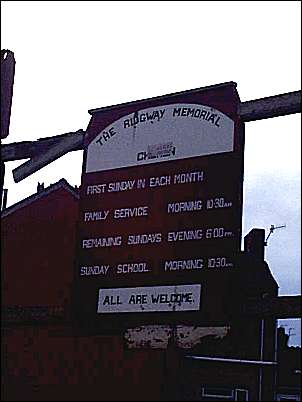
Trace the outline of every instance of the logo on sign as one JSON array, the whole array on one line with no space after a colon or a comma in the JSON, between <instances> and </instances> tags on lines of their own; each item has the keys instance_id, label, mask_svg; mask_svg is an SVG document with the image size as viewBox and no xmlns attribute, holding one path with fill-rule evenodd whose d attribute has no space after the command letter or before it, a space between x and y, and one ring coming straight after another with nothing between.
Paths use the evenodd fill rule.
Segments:
<instances>
[{"instance_id":1,"label":"logo on sign","mask_svg":"<svg viewBox=\"0 0 302 402\"><path fill-rule=\"evenodd\" d=\"M147 151L143 151L138 153L137 156L137 161L154 159L159 158L174 156L175 156L176 152L176 148L177 147L173 146L173 142L168 142L166 143L157 144L153 145L149 145L147 148Z\"/></svg>"}]
</instances>

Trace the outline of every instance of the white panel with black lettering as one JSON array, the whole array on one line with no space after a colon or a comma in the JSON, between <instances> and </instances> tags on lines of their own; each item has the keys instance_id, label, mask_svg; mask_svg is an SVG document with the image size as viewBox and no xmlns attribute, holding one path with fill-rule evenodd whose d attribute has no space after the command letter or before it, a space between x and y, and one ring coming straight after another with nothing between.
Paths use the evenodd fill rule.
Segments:
<instances>
[{"instance_id":1,"label":"white panel with black lettering","mask_svg":"<svg viewBox=\"0 0 302 402\"><path fill-rule=\"evenodd\" d=\"M87 148L86 173L95 172L130 166L135 166L207 155L234 151L234 124L233 120L218 110L207 106L196 104L172 104L144 109L125 116L112 123L99 133Z\"/></svg>"},{"instance_id":2,"label":"white panel with black lettering","mask_svg":"<svg viewBox=\"0 0 302 402\"><path fill-rule=\"evenodd\" d=\"M191 284L189 285L161 286L147 287L123 288L103 289L99 289L99 293L97 313L108 313L159 312L164 311L168 312L179 311L195 311L200 309L201 285L199 284Z\"/></svg>"}]
</instances>

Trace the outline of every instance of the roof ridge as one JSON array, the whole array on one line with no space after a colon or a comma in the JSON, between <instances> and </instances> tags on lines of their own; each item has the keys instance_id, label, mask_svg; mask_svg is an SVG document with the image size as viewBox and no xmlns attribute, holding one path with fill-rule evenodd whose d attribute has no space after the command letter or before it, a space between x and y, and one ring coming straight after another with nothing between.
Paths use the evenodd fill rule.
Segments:
<instances>
[{"instance_id":1,"label":"roof ridge","mask_svg":"<svg viewBox=\"0 0 302 402\"><path fill-rule=\"evenodd\" d=\"M9 215L19 209L27 206L33 202L47 195L53 191L57 190L58 188L62 186L74 196L78 199L79 199L79 194L77 190L71 185L68 182L65 178L61 178L60 180L56 182L51 184L47 187L42 190L31 195L15 203L1 211L1 218L5 217Z\"/></svg>"}]
</instances>

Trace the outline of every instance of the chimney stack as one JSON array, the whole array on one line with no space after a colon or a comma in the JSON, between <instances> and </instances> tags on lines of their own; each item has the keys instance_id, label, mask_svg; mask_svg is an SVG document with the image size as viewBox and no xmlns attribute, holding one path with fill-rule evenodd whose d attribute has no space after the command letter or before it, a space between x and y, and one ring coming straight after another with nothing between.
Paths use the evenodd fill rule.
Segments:
<instances>
[{"instance_id":1,"label":"chimney stack","mask_svg":"<svg viewBox=\"0 0 302 402\"><path fill-rule=\"evenodd\" d=\"M262 261L264 260L265 235L265 230L263 229L252 229L244 238L244 251L252 255Z\"/></svg>"}]
</instances>

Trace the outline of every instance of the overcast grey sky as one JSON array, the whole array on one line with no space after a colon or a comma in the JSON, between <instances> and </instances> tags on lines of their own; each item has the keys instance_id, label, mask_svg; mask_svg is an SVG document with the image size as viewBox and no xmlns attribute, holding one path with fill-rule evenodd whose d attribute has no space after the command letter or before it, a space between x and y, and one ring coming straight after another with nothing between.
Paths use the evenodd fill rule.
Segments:
<instances>
[{"instance_id":1,"label":"overcast grey sky","mask_svg":"<svg viewBox=\"0 0 302 402\"><path fill-rule=\"evenodd\" d=\"M225 2L208 1L148 2L111 2L1 1L1 48L14 51L16 62L14 93L9 136L3 143L31 140L86 128L90 118L89 109L171 93L234 80L242 102L301 89L301 3L297 1L267 2L263 1ZM280 287L280 295L301 294L300 278L301 272L301 214L300 210L301 188L301 114L247 123L246 124L243 236L253 228L264 228L267 232L271 225L286 224L286 228L277 230L271 235L266 252L266 259ZM79 185L81 178L82 152L73 152L63 157L17 184L13 181L12 170L23 162L10 162L6 164L5 188L8 188L8 206L34 193L38 182L44 182L46 187L64 177L73 185ZM290 344L301 344L299 319L284 323L295 330Z\"/></svg>"}]
</instances>

